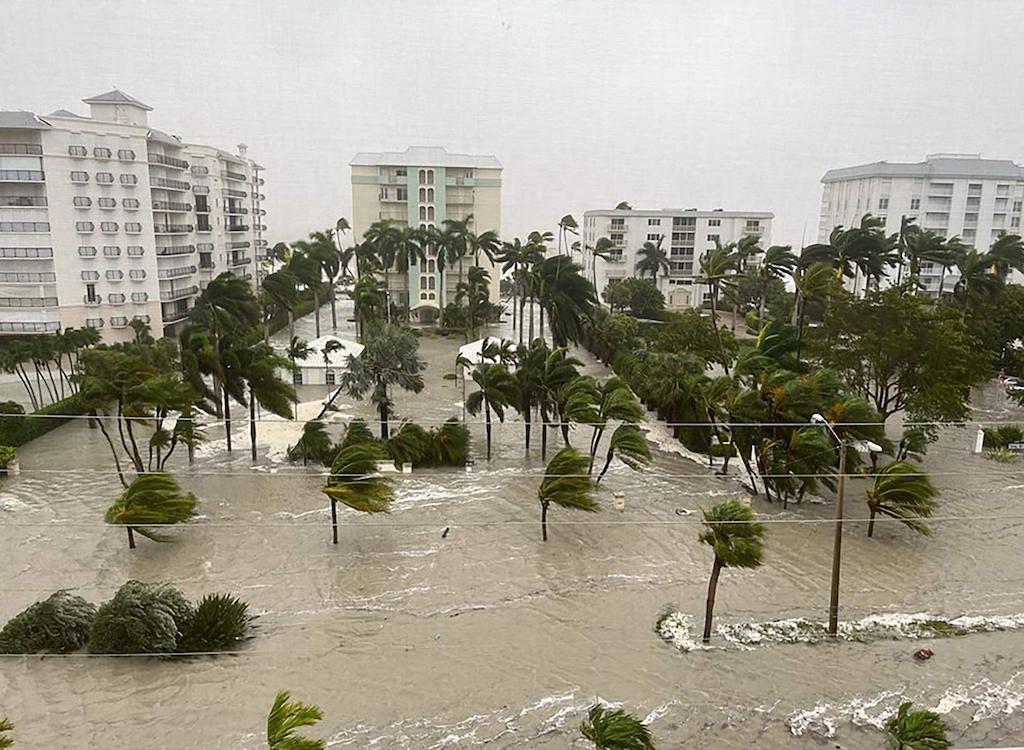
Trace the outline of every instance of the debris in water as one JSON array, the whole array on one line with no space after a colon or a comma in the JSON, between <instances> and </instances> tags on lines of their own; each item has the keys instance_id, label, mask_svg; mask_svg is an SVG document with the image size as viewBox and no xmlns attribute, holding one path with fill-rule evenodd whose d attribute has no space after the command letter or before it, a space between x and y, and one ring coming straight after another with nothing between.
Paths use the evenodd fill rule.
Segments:
<instances>
[{"instance_id":1,"label":"debris in water","mask_svg":"<svg viewBox=\"0 0 1024 750\"><path fill-rule=\"evenodd\" d=\"M932 650L927 648L923 648L914 652L913 656L916 660L921 661L925 661L931 658L934 654Z\"/></svg>"},{"instance_id":2,"label":"debris in water","mask_svg":"<svg viewBox=\"0 0 1024 750\"><path fill-rule=\"evenodd\" d=\"M441 538L444 539L446 538L450 530L450 527L446 527L443 532Z\"/></svg>"},{"instance_id":3,"label":"debris in water","mask_svg":"<svg viewBox=\"0 0 1024 750\"><path fill-rule=\"evenodd\" d=\"M681 516L687 516L692 515L694 511L684 508L678 508L675 510L675 514Z\"/></svg>"}]
</instances>

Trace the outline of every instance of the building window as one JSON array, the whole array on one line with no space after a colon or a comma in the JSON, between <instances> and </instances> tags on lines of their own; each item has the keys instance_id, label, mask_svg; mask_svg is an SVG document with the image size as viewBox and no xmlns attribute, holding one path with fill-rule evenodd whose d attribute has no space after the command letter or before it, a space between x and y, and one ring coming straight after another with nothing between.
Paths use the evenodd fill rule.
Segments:
<instances>
[{"instance_id":1,"label":"building window","mask_svg":"<svg viewBox=\"0 0 1024 750\"><path fill-rule=\"evenodd\" d=\"M648 226L660 226L660 218L649 218L648 221Z\"/></svg>"},{"instance_id":2,"label":"building window","mask_svg":"<svg viewBox=\"0 0 1024 750\"><path fill-rule=\"evenodd\" d=\"M146 273L145 269L131 269L129 272L129 277L133 280L141 280L146 278Z\"/></svg>"},{"instance_id":3,"label":"building window","mask_svg":"<svg viewBox=\"0 0 1024 750\"><path fill-rule=\"evenodd\" d=\"M336 375L333 370L327 369L325 372L325 385L336 385Z\"/></svg>"},{"instance_id":4,"label":"building window","mask_svg":"<svg viewBox=\"0 0 1024 750\"><path fill-rule=\"evenodd\" d=\"M435 208L432 206L427 206L427 217L428 221L433 221L435 218Z\"/></svg>"},{"instance_id":5,"label":"building window","mask_svg":"<svg viewBox=\"0 0 1024 750\"><path fill-rule=\"evenodd\" d=\"M296 369L292 374L293 385L303 385L303 380L302 373L300 369Z\"/></svg>"},{"instance_id":6,"label":"building window","mask_svg":"<svg viewBox=\"0 0 1024 750\"><path fill-rule=\"evenodd\" d=\"M662 235L657 233L648 233L647 236L647 240L650 241L655 242L659 241L662 237Z\"/></svg>"},{"instance_id":7,"label":"building window","mask_svg":"<svg viewBox=\"0 0 1024 750\"><path fill-rule=\"evenodd\" d=\"M76 231L81 232L91 232L94 230L94 226L93 222L85 221L76 222Z\"/></svg>"},{"instance_id":8,"label":"building window","mask_svg":"<svg viewBox=\"0 0 1024 750\"><path fill-rule=\"evenodd\" d=\"M87 258L95 257L97 255L97 251L96 247L92 246L78 246L78 254L80 257Z\"/></svg>"},{"instance_id":9,"label":"building window","mask_svg":"<svg viewBox=\"0 0 1024 750\"><path fill-rule=\"evenodd\" d=\"M422 204L426 202L426 187L419 187L419 200Z\"/></svg>"},{"instance_id":10,"label":"building window","mask_svg":"<svg viewBox=\"0 0 1024 750\"><path fill-rule=\"evenodd\" d=\"M388 200L389 195L387 187L382 187L379 192L379 200Z\"/></svg>"},{"instance_id":11,"label":"building window","mask_svg":"<svg viewBox=\"0 0 1024 750\"><path fill-rule=\"evenodd\" d=\"M89 176L87 172L81 171L72 171L70 175L71 181L77 183L85 183L89 181Z\"/></svg>"},{"instance_id":12,"label":"building window","mask_svg":"<svg viewBox=\"0 0 1024 750\"><path fill-rule=\"evenodd\" d=\"M84 302L89 303L97 304L101 301L96 293L95 283L86 283L86 292L84 296Z\"/></svg>"},{"instance_id":13,"label":"building window","mask_svg":"<svg viewBox=\"0 0 1024 750\"><path fill-rule=\"evenodd\" d=\"M73 199L73 205L76 207L88 207L92 205L92 199L86 196L75 196Z\"/></svg>"},{"instance_id":14,"label":"building window","mask_svg":"<svg viewBox=\"0 0 1024 750\"><path fill-rule=\"evenodd\" d=\"M1014 201L1012 209L1014 213L1020 213L1022 210L1022 201Z\"/></svg>"},{"instance_id":15,"label":"building window","mask_svg":"<svg viewBox=\"0 0 1024 750\"><path fill-rule=\"evenodd\" d=\"M1010 222L1011 228L1020 228L1020 217L1016 216L1012 216Z\"/></svg>"},{"instance_id":16,"label":"building window","mask_svg":"<svg viewBox=\"0 0 1024 750\"><path fill-rule=\"evenodd\" d=\"M96 182L100 184L112 184L114 180L114 176L110 173L104 172L98 172L96 175Z\"/></svg>"},{"instance_id":17,"label":"building window","mask_svg":"<svg viewBox=\"0 0 1024 750\"><path fill-rule=\"evenodd\" d=\"M141 223L137 223L129 222L124 225L126 232L133 233L138 233L142 231L142 227Z\"/></svg>"},{"instance_id":18,"label":"building window","mask_svg":"<svg viewBox=\"0 0 1024 750\"><path fill-rule=\"evenodd\" d=\"M151 316L147 314L138 314L133 316L133 319L140 321L147 324L151 322Z\"/></svg>"},{"instance_id":19,"label":"building window","mask_svg":"<svg viewBox=\"0 0 1024 750\"><path fill-rule=\"evenodd\" d=\"M101 328L104 324L104 320L101 318L87 318L85 322L87 327L96 328Z\"/></svg>"},{"instance_id":20,"label":"building window","mask_svg":"<svg viewBox=\"0 0 1024 750\"><path fill-rule=\"evenodd\" d=\"M910 210L920 210L920 197L916 198L911 198L910 203Z\"/></svg>"},{"instance_id":21,"label":"building window","mask_svg":"<svg viewBox=\"0 0 1024 750\"><path fill-rule=\"evenodd\" d=\"M115 208L117 204L116 199L108 197L102 197L98 199L98 204L100 208L109 209Z\"/></svg>"},{"instance_id":22,"label":"building window","mask_svg":"<svg viewBox=\"0 0 1024 750\"><path fill-rule=\"evenodd\" d=\"M408 198L408 192L407 188L402 187L398 187L396 190L396 200L401 201L406 201Z\"/></svg>"},{"instance_id":23,"label":"building window","mask_svg":"<svg viewBox=\"0 0 1024 750\"><path fill-rule=\"evenodd\" d=\"M118 152L118 159L124 161L134 161L136 157L134 150L128 149L120 149Z\"/></svg>"},{"instance_id":24,"label":"building window","mask_svg":"<svg viewBox=\"0 0 1024 750\"><path fill-rule=\"evenodd\" d=\"M108 296L108 302L112 304L123 304L126 299L124 293L109 293Z\"/></svg>"},{"instance_id":25,"label":"building window","mask_svg":"<svg viewBox=\"0 0 1024 750\"><path fill-rule=\"evenodd\" d=\"M103 246L103 255L106 257L120 257L121 253L121 246Z\"/></svg>"},{"instance_id":26,"label":"building window","mask_svg":"<svg viewBox=\"0 0 1024 750\"><path fill-rule=\"evenodd\" d=\"M123 271L116 269L110 269L105 272L105 276L108 281L119 281L123 279L124 275Z\"/></svg>"},{"instance_id":27,"label":"building window","mask_svg":"<svg viewBox=\"0 0 1024 750\"><path fill-rule=\"evenodd\" d=\"M427 188L427 202L432 203L434 202L435 198L434 188Z\"/></svg>"},{"instance_id":28,"label":"building window","mask_svg":"<svg viewBox=\"0 0 1024 750\"><path fill-rule=\"evenodd\" d=\"M708 222L708 226L711 227L718 227L722 224L720 219L709 219Z\"/></svg>"},{"instance_id":29,"label":"building window","mask_svg":"<svg viewBox=\"0 0 1024 750\"><path fill-rule=\"evenodd\" d=\"M148 301L148 292L131 292L131 298L132 302L143 303Z\"/></svg>"},{"instance_id":30,"label":"building window","mask_svg":"<svg viewBox=\"0 0 1024 750\"><path fill-rule=\"evenodd\" d=\"M98 280L99 276L99 272L92 270L81 270L81 276L82 280L87 281L93 281Z\"/></svg>"},{"instance_id":31,"label":"building window","mask_svg":"<svg viewBox=\"0 0 1024 750\"><path fill-rule=\"evenodd\" d=\"M434 185L434 169L427 169L427 185Z\"/></svg>"},{"instance_id":32,"label":"building window","mask_svg":"<svg viewBox=\"0 0 1024 750\"><path fill-rule=\"evenodd\" d=\"M118 231L119 227L118 222L101 222L101 231L107 233L114 233Z\"/></svg>"},{"instance_id":33,"label":"building window","mask_svg":"<svg viewBox=\"0 0 1024 750\"><path fill-rule=\"evenodd\" d=\"M407 177L407 168L403 167L400 167L395 170L396 177Z\"/></svg>"},{"instance_id":34,"label":"building window","mask_svg":"<svg viewBox=\"0 0 1024 750\"><path fill-rule=\"evenodd\" d=\"M128 246L127 251L127 255L131 257L142 257L144 254L144 248L141 246Z\"/></svg>"},{"instance_id":35,"label":"building window","mask_svg":"<svg viewBox=\"0 0 1024 750\"><path fill-rule=\"evenodd\" d=\"M128 323L128 319L122 316L119 316L110 318L111 325L114 327L121 328L126 327Z\"/></svg>"},{"instance_id":36,"label":"building window","mask_svg":"<svg viewBox=\"0 0 1024 750\"><path fill-rule=\"evenodd\" d=\"M426 220L426 207L421 205L419 208L419 218L422 222Z\"/></svg>"},{"instance_id":37,"label":"building window","mask_svg":"<svg viewBox=\"0 0 1024 750\"><path fill-rule=\"evenodd\" d=\"M140 207L140 203L138 199L132 198L123 198L122 201L122 206L126 209L137 209Z\"/></svg>"},{"instance_id":38,"label":"building window","mask_svg":"<svg viewBox=\"0 0 1024 750\"><path fill-rule=\"evenodd\" d=\"M110 149L105 147L95 147L93 150L93 154L95 158L103 159L107 159L111 158L112 153Z\"/></svg>"},{"instance_id":39,"label":"building window","mask_svg":"<svg viewBox=\"0 0 1024 750\"><path fill-rule=\"evenodd\" d=\"M73 157L84 157L88 155L87 147L79 145L72 145L68 147L69 155Z\"/></svg>"},{"instance_id":40,"label":"building window","mask_svg":"<svg viewBox=\"0 0 1024 750\"><path fill-rule=\"evenodd\" d=\"M720 240L720 235L715 233L711 234L707 234L707 240L710 242L716 242Z\"/></svg>"},{"instance_id":41,"label":"building window","mask_svg":"<svg viewBox=\"0 0 1024 750\"><path fill-rule=\"evenodd\" d=\"M760 220L747 220L745 226L745 231L760 231Z\"/></svg>"},{"instance_id":42,"label":"building window","mask_svg":"<svg viewBox=\"0 0 1024 750\"><path fill-rule=\"evenodd\" d=\"M426 183L426 170L420 169L418 173L419 183L421 185Z\"/></svg>"},{"instance_id":43,"label":"building window","mask_svg":"<svg viewBox=\"0 0 1024 750\"><path fill-rule=\"evenodd\" d=\"M121 174L120 177L120 181L122 185L130 186L138 184L138 176L131 174Z\"/></svg>"}]
</instances>

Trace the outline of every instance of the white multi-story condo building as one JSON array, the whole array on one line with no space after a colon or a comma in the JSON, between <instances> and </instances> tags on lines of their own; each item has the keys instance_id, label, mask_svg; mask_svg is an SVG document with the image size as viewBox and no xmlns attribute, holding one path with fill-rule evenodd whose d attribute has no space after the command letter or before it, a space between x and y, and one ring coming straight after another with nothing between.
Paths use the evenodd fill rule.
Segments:
<instances>
[{"instance_id":1,"label":"white multi-story condo building","mask_svg":"<svg viewBox=\"0 0 1024 750\"><path fill-rule=\"evenodd\" d=\"M646 242L660 243L669 258L668 274L659 272L656 282L670 308L698 307L709 300L707 287L698 283L700 257L720 244L726 245L750 236L758 237L762 248L770 244L772 213L764 211L739 211L684 209L643 210L639 209L588 210L584 214L583 236L587 248L593 248L600 237L607 237L613 244L612 254L606 259L598 257L588 251L582 254L587 277L593 281L599 296L608 285L629 277L639 276L636 267L641 257L639 252Z\"/></svg>"},{"instance_id":2,"label":"white multi-story condo building","mask_svg":"<svg viewBox=\"0 0 1024 750\"><path fill-rule=\"evenodd\" d=\"M881 162L830 170L822 178L823 187L818 240L825 243L835 226L858 226L866 213L884 219L886 234L899 233L903 217L914 217L918 226L946 237L959 236L964 243L985 251L1002 233L1019 234L1024 193L1024 168L1009 160L983 159L977 154L934 154L917 163L899 163ZM921 267L921 282L927 290L937 294L943 269L926 261ZM954 273L943 278L944 290L951 290L957 279Z\"/></svg>"},{"instance_id":3,"label":"white multi-story condo building","mask_svg":"<svg viewBox=\"0 0 1024 750\"><path fill-rule=\"evenodd\" d=\"M253 261L264 248L261 167L246 156L244 145L236 155L208 146L194 145L148 126L150 107L122 92L115 90L83 101L91 107L88 118L62 109L45 116L24 111L0 112L0 334L48 333L71 327L93 327L102 330L105 340L129 339L131 319L146 320L157 336L175 334L198 295L214 276L226 270L256 283Z\"/></svg>"},{"instance_id":4,"label":"white multi-story condo building","mask_svg":"<svg viewBox=\"0 0 1024 750\"><path fill-rule=\"evenodd\" d=\"M350 161L353 207L352 231L358 241L373 222L390 219L400 226L442 227L445 220L463 220L472 215L471 229L478 234L490 230L500 234L501 216L501 163L493 156L449 153L442 147L410 147L403 152L359 153ZM407 274L389 273L389 291L392 301L408 306L414 319L426 323L432 322L444 306L453 299L459 278L457 268L445 271L443 289L435 255L432 251L425 264L414 263ZM499 269L481 255L480 263L490 274L490 298L495 304L499 298ZM465 258L463 270L473 263L473 258Z\"/></svg>"}]
</instances>

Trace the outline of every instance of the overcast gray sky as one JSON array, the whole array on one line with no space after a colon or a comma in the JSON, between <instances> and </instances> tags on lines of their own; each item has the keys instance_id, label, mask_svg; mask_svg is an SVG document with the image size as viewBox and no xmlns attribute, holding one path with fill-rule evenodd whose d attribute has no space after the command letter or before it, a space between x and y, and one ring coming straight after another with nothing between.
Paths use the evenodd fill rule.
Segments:
<instances>
[{"instance_id":1,"label":"overcast gray sky","mask_svg":"<svg viewBox=\"0 0 1024 750\"><path fill-rule=\"evenodd\" d=\"M117 86L155 108L150 123L191 140L231 148L240 141L266 166L269 240L293 240L350 212L348 161L359 150L399 150L408 145L442 145L453 151L493 153L504 163L503 234L509 237L553 226L559 216L628 200L636 207L713 207L775 211L775 242L814 241L822 175L827 168L877 160L920 160L927 151L972 152L1019 161L1024 157L1024 78L1019 54L1024 2L835 0L583 2L356 0L132 0L4 0L0 32L0 109L87 111L80 99Z\"/></svg>"}]
</instances>

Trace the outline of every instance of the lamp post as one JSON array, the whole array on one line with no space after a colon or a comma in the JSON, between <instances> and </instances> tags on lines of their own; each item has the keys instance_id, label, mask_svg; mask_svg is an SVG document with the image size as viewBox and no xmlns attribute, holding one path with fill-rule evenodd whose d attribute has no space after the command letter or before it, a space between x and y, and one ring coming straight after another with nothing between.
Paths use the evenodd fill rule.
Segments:
<instances>
[{"instance_id":1,"label":"lamp post","mask_svg":"<svg viewBox=\"0 0 1024 750\"><path fill-rule=\"evenodd\" d=\"M834 526L833 552L828 617L828 636L837 637L838 625L839 594L844 508L844 502L846 471L847 441L839 435L822 415L816 413L811 416L810 423L823 425L837 442L840 454L839 458L836 511ZM881 446L866 440L864 444L869 451L880 452Z\"/></svg>"}]
</instances>

